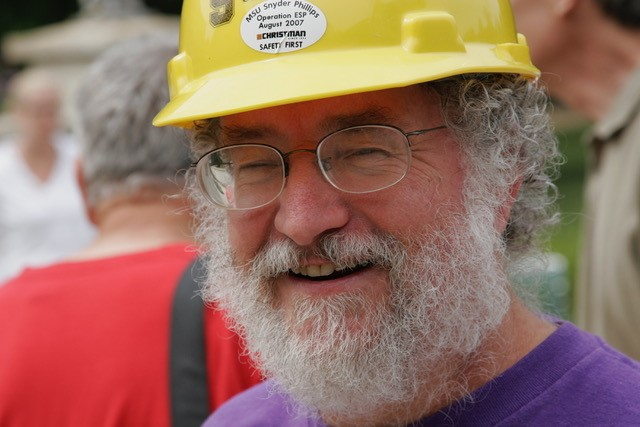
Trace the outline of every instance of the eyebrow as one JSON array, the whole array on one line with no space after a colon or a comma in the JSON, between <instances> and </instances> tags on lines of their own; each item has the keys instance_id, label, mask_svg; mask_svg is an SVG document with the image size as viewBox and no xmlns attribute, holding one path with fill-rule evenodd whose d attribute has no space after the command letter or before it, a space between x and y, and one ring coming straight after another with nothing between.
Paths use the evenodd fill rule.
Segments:
<instances>
[{"instance_id":1,"label":"eyebrow","mask_svg":"<svg viewBox=\"0 0 640 427\"><path fill-rule=\"evenodd\" d=\"M341 129L354 126L372 124L390 124L393 120L393 116L388 108L380 107L375 107L354 113L342 114L329 116L321 121L318 127L326 134ZM265 139L278 137L279 133L275 128L268 126L252 126L230 125L222 125L219 129L223 145L238 143L250 143L253 141L261 141Z\"/></svg>"},{"instance_id":2,"label":"eyebrow","mask_svg":"<svg viewBox=\"0 0 640 427\"><path fill-rule=\"evenodd\" d=\"M336 115L328 117L320 123L320 127L328 133L343 128L354 126L372 124L388 124L393 121L393 116L391 113L389 108L381 107L377 107L375 108L370 108L356 113Z\"/></svg>"},{"instance_id":3,"label":"eyebrow","mask_svg":"<svg viewBox=\"0 0 640 427\"><path fill-rule=\"evenodd\" d=\"M233 125L229 126L221 126L219 133L221 137L222 145L225 145L237 143L245 143L253 141L258 141L270 136L275 136L276 134L274 129L267 127L249 127Z\"/></svg>"}]
</instances>

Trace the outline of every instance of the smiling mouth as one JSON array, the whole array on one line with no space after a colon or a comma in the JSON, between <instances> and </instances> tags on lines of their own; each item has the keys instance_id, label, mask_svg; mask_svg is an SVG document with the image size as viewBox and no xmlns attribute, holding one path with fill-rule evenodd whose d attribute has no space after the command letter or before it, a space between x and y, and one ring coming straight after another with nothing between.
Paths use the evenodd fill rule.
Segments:
<instances>
[{"instance_id":1,"label":"smiling mouth","mask_svg":"<svg viewBox=\"0 0 640 427\"><path fill-rule=\"evenodd\" d=\"M288 273L297 278L313 281L325 281L338 279L363 270L371 266L370 262L351 267L337 270L333 264L328 263L319 265L306 266L290 270Z\"/></svg>"}]
</instances>

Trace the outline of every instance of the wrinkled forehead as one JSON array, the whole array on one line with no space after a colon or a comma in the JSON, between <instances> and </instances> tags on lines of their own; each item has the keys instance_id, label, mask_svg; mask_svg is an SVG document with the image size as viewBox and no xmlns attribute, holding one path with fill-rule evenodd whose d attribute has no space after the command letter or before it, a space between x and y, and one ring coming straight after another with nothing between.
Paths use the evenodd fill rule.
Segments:
<instances>
[{"instance_id":1,"label":"wrinkled forehead","mask_svg":"<svg viewBox=\"0 0 640 427\"><path fill-rule=\"evenodd\" d=\"M401 128L418 124L426 126L441 123L440 100L435 93L420 85L406 87L359 93L254 110L221 117L218 123L223 135L233 135L237 129L253 129L263 131L288 131L286 132L313 134L317 137L346 127L370 124L378 124L393 125Z\"/></svg>"},{"instance_id":2,"label":"wrinkled forehead","mask_svg":"<svg viewBox=\"0 0 640 427\"><path fill-rule=\"evenodd\" d=\"M196 157L221 145L222 139L227 141L250 138L256 135L270 134L294 134L306 138L318 139L329 133L346 127L369 124L384 124L408 129L415 126L424 128L442 124L441 101L438 95L425 84L404 87L339 96L260 109L199 121L191 132L192 138L192 148Z\"/></svg>"}]
</instances>

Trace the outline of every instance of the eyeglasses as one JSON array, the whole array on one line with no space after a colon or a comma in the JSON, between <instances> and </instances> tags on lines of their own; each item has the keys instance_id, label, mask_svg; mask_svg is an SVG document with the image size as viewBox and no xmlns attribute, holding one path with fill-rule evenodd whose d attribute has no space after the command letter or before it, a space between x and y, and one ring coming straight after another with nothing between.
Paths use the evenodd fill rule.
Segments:
<instances>
[{"instance_id":1,"label":"eyeglasses","mask_svg":"<svg viewBox=\"0 0 640 427\"><path fill-rule=\"evenodd\" d=\"M295 153L306 152L315 153L320 170L327 181L334 187L344 192L360 194L374 192L390 187L402 180L410 168L411 156L411 144L407 138L446 128L442 126L407 132L390 125L360 125L335 131L322 138L315 149L298 149L284 153L272 146L263 144L238 144L215 149L202 156L195 164L197 184L209 201L220 207L231 210L247 210L262 207L272 202L282 193L289 170L289 157Z\"/></svg>"}]
</instances>

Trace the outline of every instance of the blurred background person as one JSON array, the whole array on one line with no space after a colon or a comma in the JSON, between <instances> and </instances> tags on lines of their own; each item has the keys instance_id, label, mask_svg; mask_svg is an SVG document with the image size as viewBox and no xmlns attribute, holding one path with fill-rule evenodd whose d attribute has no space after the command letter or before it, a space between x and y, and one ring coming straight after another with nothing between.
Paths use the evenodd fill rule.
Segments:
<instances>
[{"instance_id":1,"label":"blurred background person","mask_svg":"<svg viewBox=\"0 0 640 427\"><path fill-rule=\"evenodd\" d=\"M172 306L181 275L190 273L191 263L197 255L191 237L191 213L187 200L179 195L183 182L183 172L191 165L182 132L168 128L154 128L150 120L168 100L165 63L178 51L175 36L158 36L128 41L110 50L94 63L80 84L76 99L77 128L83 144L79 174L88 213L98 229L97 238L87 247L61 263L41 269L29 269L0 289L0 425L4 427L45 426L112 426L161 427L170 425L170 377L169 373L172 319ZM220 312L208 308L203 314L208 403L204 417L229 397L260 381L253 368L240 357L241 348L238 337L227 330ZM186 296L202 304L194 294Z\"/></svg>"},{"instance_id":2,"label":"blurred background person","mask_svg":"<svg viewBox=\"0 0 640 427\"><path fill-rule=\"evenodd\" d=\"M584 241L576 293L575 318L580 326L603 337L614 346L636 359L640 359L640 233L640 1L634 0L511 0L519 30L526 36L531 48L533 61L540 69L552 96L594 123L588 138L589 157L588 172L585 194Z\"/></svg>"},{"instance_id":3,"label":"blurred background person","mask_svg":"<svg viewBox=\"0 0 640 427\"><path fill-rule=\"evenodd\" d=\"M95 230L86 217L79 189L74 176L78 147L75 138L61 130L59 125L60 95L59 88L51 77L43 71L30 69L13 78L8 89L7 104L16 132L0 142L0 284L19 273L22 268L48 265L85 246L95 236Z\"/></svg>"}]
</instances>

